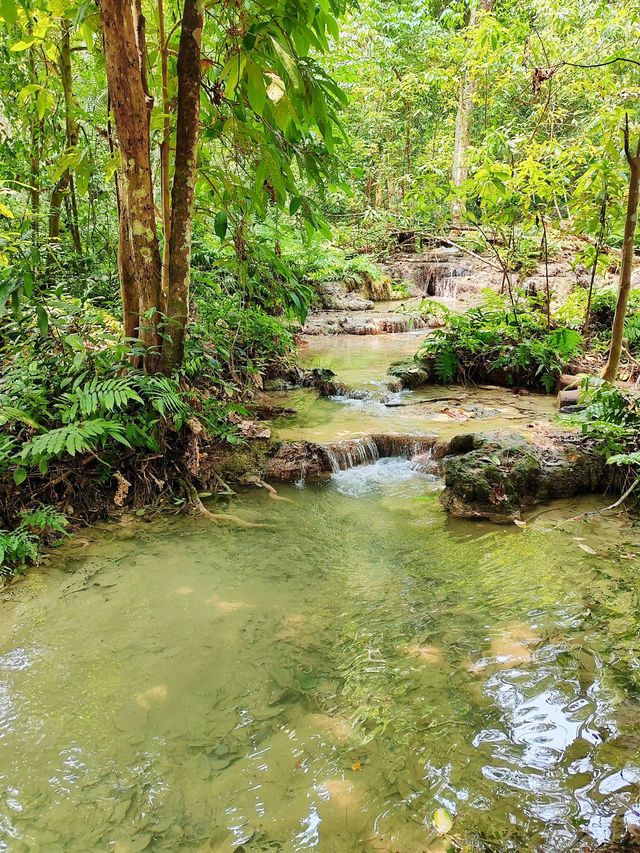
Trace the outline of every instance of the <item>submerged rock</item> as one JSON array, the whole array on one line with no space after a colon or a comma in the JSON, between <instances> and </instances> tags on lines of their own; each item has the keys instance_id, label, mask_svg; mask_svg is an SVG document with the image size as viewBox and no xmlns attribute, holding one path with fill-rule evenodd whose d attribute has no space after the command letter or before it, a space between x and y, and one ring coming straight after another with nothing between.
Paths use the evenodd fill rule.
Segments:
<instances>
[{"instance_id":1,"label":"submerged rock","mask_svg":"<svg viewBox=\"0 0 640 853\"><path fill-rule=\"evenodd\" d=\"M604 458L583 442L572 436L557 436L555 440L535 444L520 435L500 432L482 434L465 434L454 437L449 444L448 454L442 459L441 465L446 487L440 498L444 506L454 516L469 518L482 518L499 522L507 522L519 517L522 510L552 498L565 498L596 491L604 484Z\"/></svg>"}]
</instances>

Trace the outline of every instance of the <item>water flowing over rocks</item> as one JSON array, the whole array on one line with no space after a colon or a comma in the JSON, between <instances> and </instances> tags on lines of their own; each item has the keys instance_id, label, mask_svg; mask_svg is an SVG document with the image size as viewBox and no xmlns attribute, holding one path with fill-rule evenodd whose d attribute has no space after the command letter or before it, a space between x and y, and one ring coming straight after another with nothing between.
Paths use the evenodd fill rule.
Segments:
<instances>
[{"instance_id":1,"label":"water flowing over rocks","mask_svg":"<svg viewBox=\"0 0 640 853\"><path fill-rule=\"evenodd\" d=\"M444 448L439 447L436 436L422 436L387 434L382 433L367 436L322 444L310 442L285 442L279 445L267 461L265 475L270 479L286 481L303 481L307 479L319 478L357 466L369 464L381 458L398 457L416 460L426 471L428 459L432 459L443 452Z\"/></svg>"},{"instance_id":2,"label":"water flowing over rocks","mask_svg":"<svg viewBox=\"0 0 640 853\"><path fill-rule=\"evenodd\" d=\"M451 295L453 291L453 279L465 280L477 271L475 267L477 263L470 258L466 258L457 248L439 247L422 254L410 254L402 252L392 256L384 262L383 267L393 281L406 283L411 296L433 297Z\"/></svg>"},{"instance_id":3,"label":"water flowing over rocks","mask_svg":"<svg viewBox=\"0 0 640 853\"><path fill-rule=\"evenodd\" d=\"M459 434L450 441L447 453L440 462L445 484L441 499L446 510L456 517L485 519L497 522L507 522L520 518L521 512L539 503L555 498L567 498L596 491L605 485L605 459L597 450L572 434L533 436L531 442L521 435L502 432Z\"/></svg>"}]
</instances>

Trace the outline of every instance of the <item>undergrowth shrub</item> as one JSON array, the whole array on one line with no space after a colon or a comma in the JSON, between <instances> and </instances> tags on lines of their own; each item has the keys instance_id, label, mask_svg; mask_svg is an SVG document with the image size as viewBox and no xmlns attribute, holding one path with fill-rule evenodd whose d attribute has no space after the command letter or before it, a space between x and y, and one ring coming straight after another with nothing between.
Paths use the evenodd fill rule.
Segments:
<instances>
[{"instance_id":1,"label":"undergrowth shrub","mask_svg":"<svg viewBox=\"0 0 640 853\"><path fill-rule=\"evenodd\" d=\"M593 337L592 345L597 349L606 350L609 344L617 300L618 291L617 286L597 289L593 294L590 315L590 331ZM581 329L584 325L588 296L587 290L575 289L567 298L565 302L556 313L557 320L575 329ZM625 323L625 335L629 349L633 353L640 353L640 290L634 289L630 294L627 315Z\"/></svg>"},{"instance_id":2,"label":"undergrowth shrub","mask_svg":"<svg viewBox=\"0 0 640 853\"><path fill-rule=\"evenodd\" d=\"M569 360L579 352L583 339L577 330L565 327L548 330L542 314L524 303L515 311L510 307L482 306L468 310L462 314L447 313L444 328L434 330L426 339L417 355L418 360L428 363L435 378L442 383L459 382L464 383L489 382L511 386L522 386L542 389L549 393L554 390L557 380Z\"/></svg>"},{"instance_id":3,"label":"undergrowth shrub","mask_svg":"<svg viewBox=\"0 0 640 853\"><path fill-rule=\"evenodd\" d=\"M586 437L595 441L602 447L610 461L615 461L621 464L640 464L640 401L637 396L622 390L611 384L601 380L585 379L582 388L581 401L584 408L567 419L578 424ZM621 462L617 457L628 457L630 454L635 458L631 461Z\"/></svg>"},{"instance_id":4,"label":"undergrowth shrub","mask_svg":"<svg viewBox=\"0 0 640 853\"><path fill-rule=\"evenodd\" d=\"M31 506L35 496L43 489L49 501L65 508L64 485L67 481L75 490L74 507L83 501L81 482L90 485L94 497L102 491L109 503L113 496L107 487L120 469L135 481L139 459L157 458L168 474L146 476L152 490L162 491L164 481L179 482L191 475L195 435L207 442L244 443L237 426L238 416L246 415L242 400L270 366L286 358L293 346L293 338L280 321L256 306L245 306L239 297L221 297L199 304L198 319L191 327L183 370L173 376L149 375L131 365L132 351L123 340L120 324L104 312L73 299L52 301L45 329L33 311L4 316L0 344L0 477L0 523L1 563L11 567L36 559L38 543L64 531L63 516L43 515L41 509L21 517L20 506ZM51 482L63 484L56 494L49 494ZM14 500L19 492L25 500Z\"/></svg>"}]
</instances>

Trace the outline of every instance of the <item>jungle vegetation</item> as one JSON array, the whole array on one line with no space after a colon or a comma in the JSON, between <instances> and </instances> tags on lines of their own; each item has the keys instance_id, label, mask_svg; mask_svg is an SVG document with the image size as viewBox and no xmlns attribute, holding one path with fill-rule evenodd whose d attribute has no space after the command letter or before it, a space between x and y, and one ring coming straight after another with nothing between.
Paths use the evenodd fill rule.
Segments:
<instances>
[{"instance_id":1,"label":"jungle vegetation","mask_svg":"<svg viewBox=\"0 0 640 853\"><path fill-rule=\"evenodd\" d=\"M1 0L0 191L0 528L5 528L1 555L10 566L33 555L36 537L61 535L69 518L92 519L118 474L139 504L189 476L169 459L171 448L186 442L194 417L212 441L241 442L233 421L264 374L293 356L295 331L313 305L315 281L380 275L376 264L401 231L419 232L433 238L454 235L474 252L491 254L504 272L507 307L484 316L498 338L508 325L513 347L523 345L523 331L535 330L533 350L546 369L530 379L545 388L570 353L597 344L606 357L604 377L614 381L621 358L640 338L631 281L640 175L640 61L637 40L640 11L634 4L593 0L459 0L380 0L348 5L342 0L229 0L101 0L100 4L62 0ZM551 292L526 307L524 325L508 317L523 297L518 285L525 272L552 255L571 239L573 266L587 275L568 316L551 316ZM459 336L473 337L479 323L472 317L454 321L452 335L433 338L445 380L460 378ZM619 270L619 292L594 290L597 272ZM128 481L126 472L148 457L163 459L143 480ZM606 301L611 325L598 321L598 310Z\"/></svg>"}]
</instances>

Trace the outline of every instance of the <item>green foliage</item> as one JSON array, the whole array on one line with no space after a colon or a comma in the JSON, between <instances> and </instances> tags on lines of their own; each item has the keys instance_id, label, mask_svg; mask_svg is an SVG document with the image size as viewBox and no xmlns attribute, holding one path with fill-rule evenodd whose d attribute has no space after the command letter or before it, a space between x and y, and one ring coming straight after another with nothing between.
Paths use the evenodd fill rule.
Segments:
<instances>
[{"instance_id":1,"label":"green foliage","mask_svg":"<svg viewBox=\"0 0 640 853\"><path fill-rule=\"evenodd\" d=\"M569 328L559 328L548 331L540 314L524 304L515 312L506 308L478 307L459 315L449 313L444 329L436 329L427 338L417 355L418 359L429 362L439 382L492 382L500 384L540 388L548 392L553 391L558 377L568 362L580 349L582 342L581 334Z\"/></svg>"},{"instance_id":2,"label":"green foliage","mask_svg":"<svg viewBox=\"0 0 640 853\"><path fill-rule=\"evenodd\" d=\"M35 562L39 552L37 537L26 528L19 527L13 531L0 530L0 575L7 577L17 572L26 563Z\"/></svg>"},{"instance_id":3,"label":"green foliage","mask_svg":"<svg viewBox=\"0 0 640 853\"><path fill-rule=\"evenodd\" d=\"M67 535L68 521L66 517L51 507L41 505L35 507L31 510L20 513L20 522L13 531L0 530L0 576L8 577L20 571L25 564L36 562L38 558L41 545L45 544L50 545Z\"/></svg>"},{"instance_id":4,"label":"green foliage","mask_svg":"<svg viewBox=\"0 0 640 853\"><path fill-rule=\"evenodd\" d=\"M582 433L588 438L594 440L598 446L603 448L610 462L617 464L635 464L638 460L634 459L640 447L640 406L637 398L608 383L600 381L585 380L583 387L582 400L585 405L583 410L569 419L580 425Z\"/></svg>"},{"instance_id":5,"label":"green foliage","mask_svg":"<svg viewBox=\"0 0 640 853\"><path fill-rule=\"evenodd\" d=\"M221 300L214 315L209 313L210 330L204 347L196 336L190 340L187 364L191 372L180 376L148 375L130 366L127 347L106 337L101 344L88 318L72 313L65 326L61 314L53 317L58 333L43 338L35 326L35 320L25 313L11 325L12 334L2 349L4 368L0 378L0 470L12 470L15 483L21 485L35 468L44 475L53 460L72 459L80 454L94 453L105 466L116 464L123 451L159 451L166 443L167 432L180 432L192 416L198 419L210 437L233 442L239 441L228 415L239 407L232 399L240 397L249 376L284 355L291 346L291 339L275 319L258 309L242 309L234 300ZM200 376L202 367L210 369Z\"/></svg>"}]
</instances>

